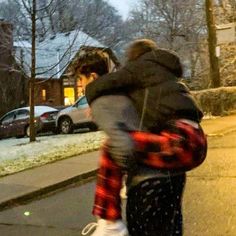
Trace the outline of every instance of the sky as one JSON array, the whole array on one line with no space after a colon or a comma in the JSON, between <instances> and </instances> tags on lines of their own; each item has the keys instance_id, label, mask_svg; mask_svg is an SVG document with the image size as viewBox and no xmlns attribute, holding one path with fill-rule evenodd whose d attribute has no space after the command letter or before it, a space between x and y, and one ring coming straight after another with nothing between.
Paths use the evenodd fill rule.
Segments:
<instances>
[{"instance_id":1,"label":"sky","mask_svg":"<svg viewBox=\"0 0 236 236\"><path fill-rule=\"evenodd\" d=\"M139 1L137 0L107 0L107 2L108 2L118 10L118 12L122 15L123 19L126 19L130 10L131 10L132 6L133 6Z\"/></svg>"}]
</instances>

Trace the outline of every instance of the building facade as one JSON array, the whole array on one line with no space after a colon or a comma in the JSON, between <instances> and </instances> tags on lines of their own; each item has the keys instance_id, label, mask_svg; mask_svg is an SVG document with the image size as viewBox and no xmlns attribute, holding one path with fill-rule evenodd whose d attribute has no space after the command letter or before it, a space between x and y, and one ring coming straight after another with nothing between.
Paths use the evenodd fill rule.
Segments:
<instances>
[{"instance_id":1,"label":"building facade","mask_svg":"<svg viewBox=\"0 0 236 236\"><path fill-rule=\"evenodd\" d=\"M50 105L55 107L68 106L73 104L78 98L84 94L78 77L72 72L75 70L72 68L79 64L79 59L81 55L92 50L98 51L102 52L107 59L111 71L115 67L119 67L119 63L116 57L112 51L94 39L82 32L73 31L66 33L60 33L50 36L43 41L38 42L36 50L36 70L35 93L35 105ZM31 55L31 48L24 42L17 42L15 45L16 58L18 58L18 62L24 66L24 70L30 78L30 68L27 68L27 65L30 65Z\"/></svg>"},{"instance_id":2,"label":"building facade","mask_svg":"<svg viewBox=\"0 0 236 236\"><path fill-rule=\"evenodd\" d=\"M9 111L10 110L17 108L27 103L28 99L27 91L28 89L28 81L22 72L20 68L16 62L13 56L13 28L11 24L2 20L0 23L0 102L0 116Z\"/></svg>"}]
</instances>

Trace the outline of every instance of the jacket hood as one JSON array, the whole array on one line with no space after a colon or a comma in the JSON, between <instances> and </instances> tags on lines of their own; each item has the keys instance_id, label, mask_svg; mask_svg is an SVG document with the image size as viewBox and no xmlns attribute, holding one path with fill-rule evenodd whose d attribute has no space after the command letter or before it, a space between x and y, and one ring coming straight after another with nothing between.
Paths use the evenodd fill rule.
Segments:
<instances>
[{"instance_id":1,"label":"jacket hood","mask_svg":"<svg viewBox=\"0 0 236 236\"><path fill-rule=\"evenodd\" d=\"M181 77L183 73L183 71L182 66L180 62L180 58L174 52L164 49L158 49L144 54L142 57L143 60L151 61L158 64L162 66L171 72L177 77Z\"/></svg>"}]
</instances>

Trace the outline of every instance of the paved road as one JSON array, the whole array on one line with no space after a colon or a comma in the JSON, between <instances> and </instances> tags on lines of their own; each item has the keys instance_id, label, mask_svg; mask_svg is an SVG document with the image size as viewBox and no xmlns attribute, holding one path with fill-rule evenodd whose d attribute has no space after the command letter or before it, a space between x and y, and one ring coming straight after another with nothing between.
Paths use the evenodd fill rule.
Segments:
<instances>
[{"instance_id":1,"label":"paved road","mask_svg":"<svg viewBox=\"0 0 236 236\"><path fill-rule=\"evenodd\" d=\"M200 168L188 173L188 180L184 197L184 212L185 232L184 236L236 236L236 152L236 132L221 136L209 137L209 150L207 160ZM81 228L89 222L94 221L90 213L93 199L94 181L80 186L74 186L40 200L0 212L0 235L7 236L69 236L80 235ZM24 215L25 212L30 212L29 216Z\"/></svg>"},{"instance_id":2,"label":"paved road","mask_svg":"<svg viewBox=\"0 0 236 236\"><path fill-rule=\"evenodd\" d=\"M75 185L42 199L34 201L25 205L20 206L9 209L3 212L0 212L0 235L3 236L70 236L80 235L81 229L84 226L88 223L94 221L93 217L91 215L91 211L94 187L95 186L94 181L81 185ZM30 213L30 216L25 215L26 211Z\"/></svg>"},{"instance_id":3,"label":"paved road","mask_svg":"<svg viewBox=\"0 0 236 236\"><path fill-rule=\"evenodd\" d=\"M188 180L185 193L184 200L185 236L236 236L236 158L236 131L223 136L209 137L209 147L207 159L202 166L188 174Z\"/></svg>"}]
</instances>

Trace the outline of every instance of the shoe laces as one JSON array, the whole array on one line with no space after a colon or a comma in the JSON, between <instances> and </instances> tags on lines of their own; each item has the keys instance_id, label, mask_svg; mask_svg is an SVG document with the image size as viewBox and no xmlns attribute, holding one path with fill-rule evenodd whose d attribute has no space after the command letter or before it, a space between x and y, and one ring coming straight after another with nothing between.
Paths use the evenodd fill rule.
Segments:
<instances>
[{"instance_id":1,"label":"shoe laces","mask_svg":"<svg viewBox=\"0 0 236 236\"><path fill-rule=\"evenodd\" d=\"M88 235L92 230L98 226L98 224L99 223L94 222L87 224L83 229L82 231L82 235Z\"/></svg>"}]
</instances>

